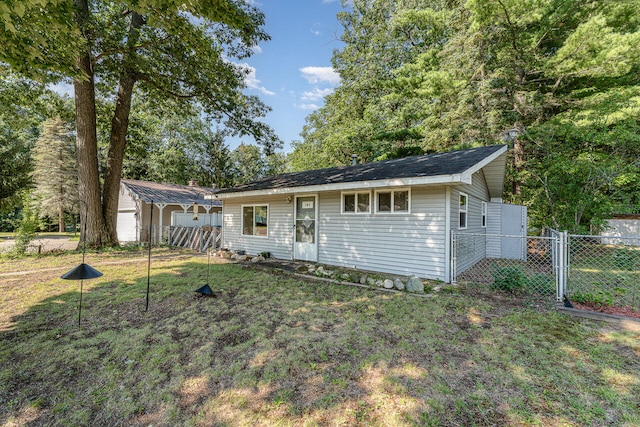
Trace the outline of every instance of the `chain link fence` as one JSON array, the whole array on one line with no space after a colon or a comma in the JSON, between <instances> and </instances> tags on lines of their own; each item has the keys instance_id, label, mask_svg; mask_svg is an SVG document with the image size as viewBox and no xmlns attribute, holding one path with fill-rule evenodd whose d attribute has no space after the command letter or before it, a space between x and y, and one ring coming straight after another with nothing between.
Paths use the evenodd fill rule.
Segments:
<instances>
[{"instance_id":1,"label":"chain link fence","mask_svg":"<svg viewBox=\"0 0 640 427\"><path fill-rule=\"evenodd\" d=\"M571 300L595 304L622 306L629 306L636 309L640 309L640 237L624 237L573 235L569 235L568 254L568 267L566 293Z\"/></svg>"},{"instance_id":2,"label":"chain link fence","mask_svg":"<svg viewBox=\"0 0 640 427\"><path fill-rule=\"evenodd\" d=\"M594 305L613 306L625 306L640 310L640 237L628 237L573 235L550 230L547 237L491 235L487 234L453 233L452 238L452 281L489 286L496 289L513 292L523 292L539 299L560 301L565 293L570 300Z\"/></svg>"},{"instance_id":3,"label":"chain link fence","mask_svg":"<svg viewBox=\"0 0 640 427\"><path fill-rule=\"evenodd\" d=\"M557 297L558 254L557 239L552 237L515 236L465 233L455 233L452 237L452 278L458 282L489 286L496 289L512 292L525 293L536 299L552 301Z\"/></svg>"}]
</instances>

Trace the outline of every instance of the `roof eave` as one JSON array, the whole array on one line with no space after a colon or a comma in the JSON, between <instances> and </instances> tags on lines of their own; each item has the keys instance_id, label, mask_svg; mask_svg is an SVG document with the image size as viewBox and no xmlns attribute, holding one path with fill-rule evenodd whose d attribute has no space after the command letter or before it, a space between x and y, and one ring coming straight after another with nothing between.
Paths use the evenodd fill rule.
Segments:
<instances>
[{"instance_id":1,"label":"roof eave","mask_svg":"<svg viewBox=\"0 0 640 427\"><path fill-rule=\"evenodd\" d=\"M209 195L204 195L203 199L195 198L188 203L182 201L168 200L165 198L158 200L139 193L133 188L124 180L121 180L121 186L128 191L133 200L147 204L154 203L155 205L176 206L182 206L187 204L191 205L194 202L198 202L204 199L205 200L211 201L210 204L204 204L204 206L221 207L221 204L216 204L216 197L206 197Z\"/></svg>"},{"instance_id":2,"label":"roof eave","mask_svg":"<svg viewBox=\"0 0 640 427\"><path fill-rule=\"evenodd\" d=\"M498 151L486 157L482 160L478 162L463 173L472 175L476 172L480 170L488 165L493 162L501 156L505 155L507 151L508 147L506 145L501 147Z\"/></svg>"},{"instance_id":3,"label":"roof eave","mask_svg":"<svg viewBox=\"0 0 640 427\"><path fill-rule=\"evenodd\" d=\"M463 174L455 174L451 175L445 175L424 177L402 178L395 178L391 179L349 182L330 184L310 185L297 187L273 188L258 190L246 191L223 193L219 193L213 196L204 196L223 200L227 199L241 197L251 197L301 193L307 193L329 191L362 190L378 188L429 185L447 184L451 185L459 183L471 184L471 177L463 176Z\"/></svg>"}]
</instances>

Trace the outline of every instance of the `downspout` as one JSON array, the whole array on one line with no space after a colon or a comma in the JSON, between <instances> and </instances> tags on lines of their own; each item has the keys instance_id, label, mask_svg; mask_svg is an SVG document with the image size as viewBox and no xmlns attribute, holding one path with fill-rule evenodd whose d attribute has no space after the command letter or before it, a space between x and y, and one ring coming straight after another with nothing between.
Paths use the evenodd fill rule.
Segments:
<instances>
[{"instance_id":1,"label":"downspout","mask_svg":"<svg viewBox=\"0 0 640 427\"><path fill-rule=\"evenodd\" d=\"M293 195L292 216L293 225L292 228L292 232L291 237L292 235L291 252L291 261L295 261L295 250L296 228L296 203L297 205L296 195ZM289 201L289 198L285 199ZM316 240L317 238L317 233L316 235Z\"/></svg>"},{"instance_id":2,"label":"downspout","mask_svg":"<svg viewBox=\"0 0 640 427\"><path fill-rule=\"evenodd\" d=\"M444 279L445 283L451 283L452 277L451 278L452 263L453 261L451 257L451 190L449 186L445 186L445 244L444 275Z\"/></svg>"}]
</instances>

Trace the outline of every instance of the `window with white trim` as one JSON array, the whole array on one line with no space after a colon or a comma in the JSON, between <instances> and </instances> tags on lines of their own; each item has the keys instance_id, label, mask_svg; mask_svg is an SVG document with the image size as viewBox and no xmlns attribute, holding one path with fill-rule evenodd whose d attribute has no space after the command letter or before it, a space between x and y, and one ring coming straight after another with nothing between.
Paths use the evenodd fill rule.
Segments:
<instances>
[{"instance_id":1,"label":"window with white trim","mask_svg":"<svg viewBox=\"0 0 640 427\"><path fill-rule=\"evenodd\" d=\"M468 196L464 193L460 193L459 196L459 229L466 229L467 227L468 200Z\"/></svg>"},{"instance_id":2,"label":"window with white trim","mask_svg":"<svg viewBox=\"0 0 640 427\"><path fill-rule=\"evenodd\" d=\"M268 237L268 205L242 205L242 234L246 236Z\"/></svg>"},{"instance_id":3,"label":"window with white trim","mask_svg":"<svg viewBox=\"0 0 640 427\"><path fill-rule=\"evenodd\" d=\"M486 228L487 226L487 202L482 201L481 214L481 226L482 228Z\"/></svg>"},{"instance_id":4,"label":"window with white trim","mask_svg":"<svg viewBox=\"0 0 640 427\"><path fill-rule=\"evenodd\" d=\"M359 213L362 214L371 212L371 201L370 192L354 192L342 193L342 213L349 214Z\"/></svg>"},{"instance_id":5,"label":"window with white trim","mask_svg":"<svg viewBox=\"0 0 640 427\"><path fill-rule=\"evenodd\" d=\"M398 189L394 190L380 190L376 191L376 213L409 213L410 209L410 193L409 189Z\"/></svg>"}]
</instances>

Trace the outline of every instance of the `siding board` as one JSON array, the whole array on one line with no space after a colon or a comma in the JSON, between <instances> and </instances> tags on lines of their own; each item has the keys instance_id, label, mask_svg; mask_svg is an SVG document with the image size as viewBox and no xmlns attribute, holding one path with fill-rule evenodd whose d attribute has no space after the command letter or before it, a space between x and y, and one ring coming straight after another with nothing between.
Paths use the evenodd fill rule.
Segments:
<instances>
[{"instance_id":1,"label":"siding board","mask_svg":"<svg viewBox=\"0 0 640 427\"><path fill-rule=\"evenodd\" d=\"M411 214L376 214L350 215L341 213L341 192L320 193L319 210L319 262L339 266L404 275L416 274L421 277L443 280L446 263L444 254L445 238L444 226L445 220L444 187L413 187L411 191Z\"/></svg>"},{"instance_id":2,"label":"siding board","mask_svg":"<svg viewBox=\"0 0 640 427\"><path fill-rule=\"evenodd\" d=\"M223 247L233 250L245 250L250 254L256 254L260 252L270 252L273 257L284 259L291 259L293 246L293 203L286 203L282 197L272 195L272 197L228 199L224 201L223 228ZM268 238L250 236L244 236L241 232L242 221L241 206L250 204L269 204L268 221Z\"/></svg>"}]
</instances>

